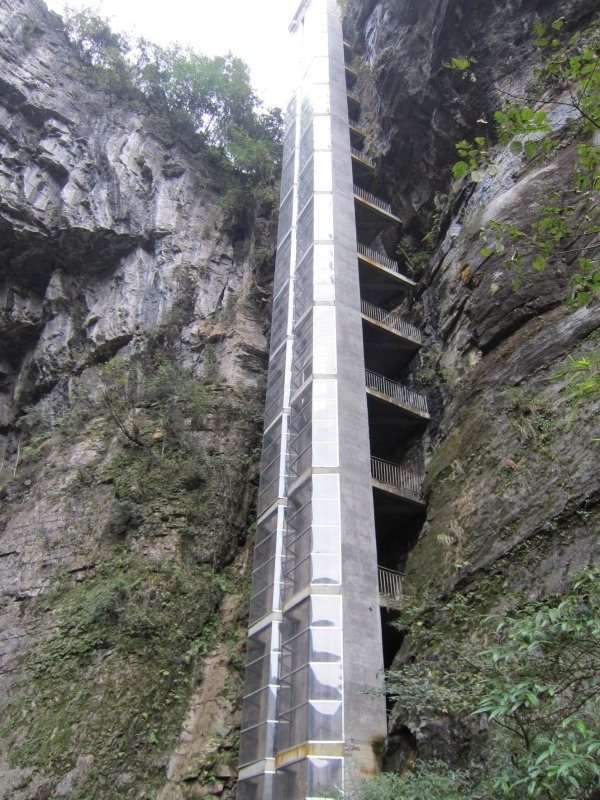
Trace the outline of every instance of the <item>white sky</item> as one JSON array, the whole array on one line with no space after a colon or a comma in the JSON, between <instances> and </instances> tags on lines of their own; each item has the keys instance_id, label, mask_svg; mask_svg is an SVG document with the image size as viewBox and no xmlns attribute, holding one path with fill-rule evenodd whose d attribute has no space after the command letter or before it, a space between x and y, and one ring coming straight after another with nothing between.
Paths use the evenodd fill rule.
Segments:
<instances>
[{"instance_id":1,"label":"white sky","mask_svg":"<svg viewBox=\"0 0 600 800\"><path fill-rule=\"evenodd\" d=\"M293 64L289 63L290 41L288 26L301 0L163 0L66 0L45 0L52 10L61 13L66 5L76 8L90 7L102 16L111 18L113 28L144 37L159 44L165 45L175 41L187 45L206 55L223 55L230 51L248 64L254 89L268 106L285 106L291 94Z\"/></svg>"}]
</instances>

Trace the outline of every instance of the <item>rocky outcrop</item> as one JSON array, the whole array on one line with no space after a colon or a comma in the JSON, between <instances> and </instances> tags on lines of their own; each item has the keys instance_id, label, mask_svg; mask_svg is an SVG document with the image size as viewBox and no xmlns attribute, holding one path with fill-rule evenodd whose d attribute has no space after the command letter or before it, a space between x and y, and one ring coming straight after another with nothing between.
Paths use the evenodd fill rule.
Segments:
<instances>
[{"instance_id":1,"label":"rocky outcrop","mask_svg":"<svg viewBox=\"0 0 600 800\"><path fill-rule=\"evenodd\" d=\"M266 321L273 225L269 197L238 212L227 205L218 164L197 140L186 138L140 103L118 102L95 84L66 40L59 19L38 2L0 1L0 797L21 800L54 796L145 797L166 786L169 799L206 796L233 797L236 761L235 738L246 611L243 596L248 564L246 539L253 509L264 371L267 357ZM192 734L196 773L173 766ZM193 721L201 706L202 732Z\"/></svg>"},{"instance_id":2,"label":"rocky outcrop","mask_svg":"<svg viewBox=\"0 0 600 800\"><path fill-rule=\"evenodd\" d=\"M493 174L478 184L451 182L451 166L457 159L454 143L485 133L493 111L501 106L507 86L519 96L531 78L536 56L532 41L533 24L563 17L571 30L583 29L598 11L594 3L515 2L498 5L474 2L349 1L346 36L361 52L357 62L371 150L379 158L378 191L392 200L417 244L434 224L434 250L409 307L414 321L426 330L427 342L407 378L428 392L433 418L425 442L427 519L406 566L406 593L418 602L432 600L440 624L444 619L444 604L458 593L467 596L481 614L512 608L565 591L573 574L600 559L597 531L599 498L597 422L599 400L591 399L573 414L563 379L554 377L565 365L597 348L600 309L597 299L580 309L567 308L569 282L583 248L592 258L600 248L598 237L573 238L564 256L538 272L525 260L519 288L514 290L509 254L482 254L483 234L492 219L527 228L552 192L565 192L563 200L583 216L590 209L572 188L578 138L565 132L563 98L549 93L545 97L562 145L544 162L529 162L501 147L494 150ZM455 766L464 766L475 736L466 723L445 709L418 714L400 699L391 720L388 767L400 769L415 755L445 759ZM474 57L474 82L442 66L455 56ZM419 657L409 636L396 659L397 666ZM457 638L473 636L474 623L446 633ZM428 657L435 675L434 647ZM398 242L387 240L391 252Z\"/></svg>"},{"instance_id":3,"label":"rocky outcrop","mask_svg":"<svg viewBox=\"0 0 600 800\"><path fill-rule=\"evenodd\" d=\"M518 92L536 59L533 44L535 22L550 22L564 16L570 29L575 30L589 23L598 10L593 0L559 2L555 0L517 0L491 5L483 0L405 0L349 0L345 28L346 38L359 54L359 66L362 77L361 122L370 128L372 149L381 159L378 189L389 198L408 229L424 232L428 229L435 194L448 192L449 167L456 159L455 144L466 136L486 135L493 120L492 114L506 99L506 92ZM474 58L475 82L463 77L460 71L444 67L455 57Z\"/></svg>"}]
</instances>

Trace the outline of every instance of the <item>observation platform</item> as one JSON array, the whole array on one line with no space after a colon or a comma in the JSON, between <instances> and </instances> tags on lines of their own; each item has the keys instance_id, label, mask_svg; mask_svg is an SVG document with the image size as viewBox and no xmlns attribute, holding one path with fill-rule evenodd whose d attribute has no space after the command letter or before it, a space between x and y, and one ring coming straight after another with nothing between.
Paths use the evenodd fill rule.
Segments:
<instances>
[{"instance_id":1,"label":"observation platform","mask_svg":"<svg viewBox=\"0 0 600 800\"><path fill-rule=\"evenodd\" d=\"M388 607L399 607L403 597L403 591L404 573L399 572L378 566L378 574L380 601L380 605Z\"/></svg>"},{"instance_id":2,"label":"observation platform","mask_svg":"<svg viewBox=\"0 0 600 800\"><path fill-rule=\"evenodd\" d=\"M363 321L363 337L366 366L372 371L381 373L394 374L412 359L422 345L422 335L420 330L397 315L374 305L365 300L361 300L361 310Z\"/></svg>"},{"instance_id":3,"label":"observation platform","mask_svg":"<svg viewBox=\"0 0 600 800\"><path fill-rule=\"evenodd\" d=\"M356 94L351 91L347 91L348 114L350 118L356 118L360 112L360 100Z\"/></svg>"},{"instance_id":4,"label":"observation platform","mask_svg":"<svg viewBox=\"0 0 600 800\"><path fill-rule=\"evenodd\" d=\"M348 90L351 90L356 83L358 78L358 74L357 73L350 63L346 61L345 66L345 70L346 86Z\"/></svg>"},{"instance_id":5,"label":"observation platform","mask_svg":"<svg viewBox=\"0 0 600 800\"><path fill-rule=\"evenodd\" d=\"M421 420L430 420L426 395L415 391L370 370L366 370L365 375L367 394L383 402L388 403L405 413Z\"/></svg>"},{"instance_id":6,"label":"observation platform","mask_svg":"<svg viewBox=\"0 0 600 800\"><path fill-rule=\"evenodd\" d=\"M393 212L390 204L355 184L353 188L355 203L355 214L358 238L371 240L386 227L393 225L402 225L401 221Z\"/></svg>"},{"instance_id":7,"label":"observation platform","mask_svg":"<svg viewBox=\"0 0 600 800\"><path fill-rule=\"evenodd\" d=\"M349 121L349 127L351 146L355 148L361 145L366 137L366 131L364 130L356 119L350 118Z\"/></svg>"},{"instance_id":8,"label":"observation platform","mask_svg":"<svg viewBox=\"0 0 600 800\"><path fill-rule=\"evenodd\" d=\"M360 243L357 247L357 255L359 263L359 276L362 296L364 300L377 307L393 307L399 304L406 294L416 286L415 282L402 273L397 262L387 256Z\"/></svg>"},{"instance_id":9,"label":"observation platform","mask_svg":"<svg viewBox=\"0 0 600 800\"><path fill-rule=\"evenodd\" d=\"M356 148L352 147L351 152L353 174L355 181L370 180L373 178L376 166L374 161L367 154Z\"/></svg>"},{"instance_id":10,"label":"observation platform","mask_svg":"<svg viewBox=\"0 0 600 800\"><path fill-rule=\"evenodd\" d=\"M399 465L376 457L371 457L371 471L373 488L386 496L388 500L399 501L424 510L425 506L421 496L423 476Z\"/></svg>"}]
</instances>

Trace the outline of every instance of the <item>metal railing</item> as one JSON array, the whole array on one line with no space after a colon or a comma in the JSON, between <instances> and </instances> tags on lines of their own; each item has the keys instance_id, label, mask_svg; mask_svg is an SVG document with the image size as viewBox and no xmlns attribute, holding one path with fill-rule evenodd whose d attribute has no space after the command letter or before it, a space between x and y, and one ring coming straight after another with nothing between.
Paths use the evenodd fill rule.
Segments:
<instances>
[{"instance_id":1,"label":"metal railing","mask_svg":"<svg viewBox=\"0 0 600 800\"><path fill-rule=\"evenodd\" d=\"M371 472L373 479L381 483L389 485L410 493L417 496L420 496L422 486L423 476L412 471L401 467L398 465L375 457L371 457Z\"/></svg>"},{"instance_id":2,"label":"metal railing","mask_svg":"<svg viewBox=\"0 0 600 800\"><path fill-rule=\"evenodd\" d=\"M378 566L378 571L379 593L383 596L392 598L396 600L401 600L403 593L403 584L404 574Z\"/></svg>"},{"instance_id":3,"label":"metal railing","mask_svg":"<svg viewBox=\"0 0 600 800\"><path fill-rule=\"evenodd\" d=\"M369 203L377 207L392 216L394 216L392 210L391 205L369 192L355 185L354 186L354 194Z\"/></svg>"},{"instance_id":4,"label":"metal railing","mask_svg":"<svg viewBox=\"0 0 600 800\"><path fill-rule=\"evenodd\" d=\"M394 272L403 278L411 284L415 285L414 281L406 277L401 271L397 262L382 254L358 242L357 249L358 253L368 259Z\"/></svg>"},{"instance_id":5,"label":"metal railing","mask_svg":"<svg viewBox=\"0 0 600 800\"><path fill-rule=\"evenodd\" d=\"M415 409L423 412L428 413L427 400L426 396L420 393L403 386L376 373L366 370L365 372L367 388L374 390Z\"/></svg>"},{"instance_id":6,"label":"metal railing","mask_svg":"<svg viewBox=\"0 0 600 800\"><path fill-rule=\"evenodd\" d=\"M361 136L366 137L366 132L361 126L357 119L349 118L349 123L350 127L360 134Z\"/></svg>"},{"instance_id":7,"label":"metal railing","mask_svg":"<svg viewBox=\"0 0 600 800\"><path fill-rule=\"evenodd\" d=\"M421 331L415 326L407 322L397 315L380 308L366 301L361 299L361 311L363 315L373 320L381 323L391 328L406 337L412 339L421 344L423 339Z\"/></svg>"},{"instance_id":8,"label":"metal railing","mask_svg":"<svg viewBox=\"0 0 600 800\"><path fill-rule=\"evenodd\" d=\"M373 168L375 168L375 162L367 155L363 152L351 146L351 151L354 156L360 160L366 163Z\"/></svg>"}]
</instances>

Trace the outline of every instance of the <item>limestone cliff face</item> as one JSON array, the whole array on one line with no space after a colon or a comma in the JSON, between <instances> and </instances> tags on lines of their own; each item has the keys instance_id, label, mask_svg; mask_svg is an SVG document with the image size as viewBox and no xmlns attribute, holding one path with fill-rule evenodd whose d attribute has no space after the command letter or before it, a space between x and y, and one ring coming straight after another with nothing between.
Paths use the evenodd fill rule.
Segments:
<instances>
[{"instance_id":1,"label":"limestone cliff face","mask_svg":"<svg viewBox=\"0 0 600 800\"><path fill-rule=\"evenodd\" d=\"M436 223L435 248L409 305L412 318L426 330L427 341L408 378L428 392L434 416L424 443L427 466L425 493L428 501L427 520L407 564L406 588L411 597L445 599L460 591L484 612L517 606L566 589L568 575L599 559L598 524L599 487L597 427L598 401L582 406L572 424L563 382L552 377L572 356L578 358L597 345L600 316L598 301L573 312L565 307L570 277L581 246L593 246L595 239L573 240L565 259L542 273L526 267L522 288L514 292L506 255L483 256L481 232L492 219L526 226L549 193L571 187L578 140L564 137L562 147L543 164L530 164L499 147L493 159L498 173L478 184L452 184L450 167L457 159L454 143L487 133L483 120L502 105L506 88L518 96L531 78L536 57L532 33L534 21L549 22L563 15L571 30L583 29L597 13L596 3L517 2L350 0L345 35L360 53L361 95L371 152L379 158L378 191L392 201L417 241ZM409 730L420 755L462 763L457 753L474 734L443 713L435 720L416 716L399 702L389 731L397 745ZM442 66L455 56L476 57L474 83ZM547 96L557 131L564 124L563 97ZM412 652L408 639L397 658L398 664ZM585 214L585 203L567 194L566 202L574 200ZM407 751L401 748L396 765L401 766ZM391 252L397 241L386 241Z\"/></svg>"},{"instance_id":2,"label":"limestone cliff face","mask_svg":"<svg viewBox=\"0 0 600 800\"><path fill-rule=\"evenodd\" d=\"M234 213L223 204L223 177L200 144L184 140L167 123L115 100L92 84L61 31L60 20L34 0L0 0L0 798L84 797L232 797L236 766L235 735L246 612L243 593L248 566L246 538L253 508L262 399L261 388L267 355L265 315L273 227L269 202Z\"/></svg>"}]
</instances>

